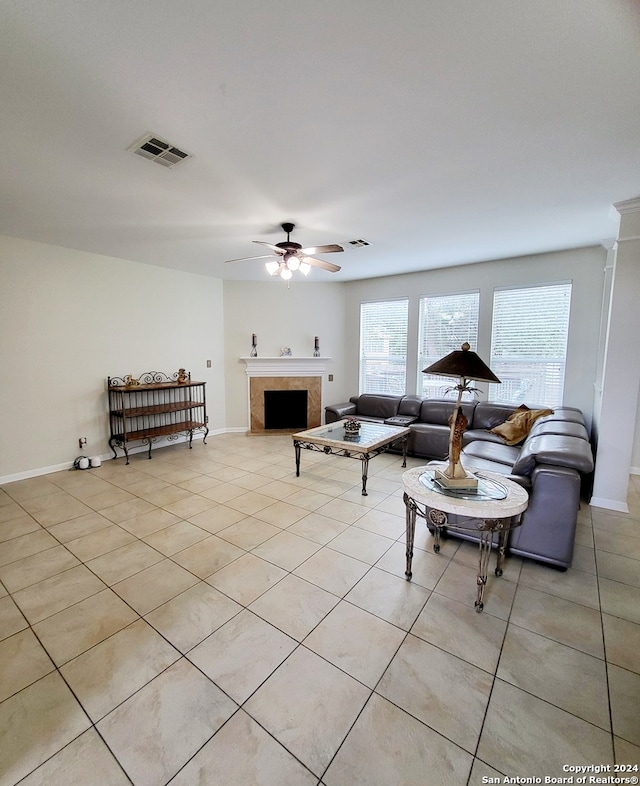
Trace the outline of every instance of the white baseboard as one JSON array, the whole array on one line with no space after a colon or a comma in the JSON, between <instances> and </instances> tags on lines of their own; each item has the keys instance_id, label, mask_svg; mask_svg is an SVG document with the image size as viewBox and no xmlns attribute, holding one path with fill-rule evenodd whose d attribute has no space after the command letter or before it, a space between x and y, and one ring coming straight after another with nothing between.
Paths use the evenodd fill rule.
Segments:
<instances>
[{"instance_id":1,"label":"white baseboard","mask_svg":"<svg viewBox=\"0 0 640 786\"><path fill-rule=\"evenodd\" d=\"M630 470L630 474L635 475L640 475L640 467L631 467Z\"/></svg>"},{"instance_id":2,"label":"white baseboard","mask_svg":"<svg viewBox=\"0 0 640 786\"><path fill-rule=\"evenodd\" d=\"M628 514L629 510L628 505L617 500L612 500L604 498L592 497L589 503L590 506L607 509Z\"/></svg>"}]
</instances>

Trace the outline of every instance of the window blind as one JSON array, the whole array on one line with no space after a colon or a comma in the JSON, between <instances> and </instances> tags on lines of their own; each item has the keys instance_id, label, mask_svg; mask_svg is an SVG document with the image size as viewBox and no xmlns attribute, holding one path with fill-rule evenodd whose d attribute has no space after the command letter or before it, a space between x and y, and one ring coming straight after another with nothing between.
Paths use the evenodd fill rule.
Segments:
<instances>
[{"instance_id":1,"label":"window blind","mask_svg":"<svg viewBox=\"0 0 640 786\"><path fill-rule=\"evenodd\" d=\"M419 319L417 384L416 389L419 395L426 397L442 397L448 395L448 391L456 381L449 377L437 376L422 373L423 369L455 350L459 350L465 341L469 343L473 351L477 351L479 300L479 291L473 292L421 297L419 303Z\"/></svg>"},{"instance_id":2,"label":"window blind","mask_svg":"<svg viewBox=\"0 0 640 786\"><path fill-rule=\"evenodd\" d=\"M406 390L406 369L408 314L408 298L385 301L367 302L361 304L360 322L360 392L375 393L404 394Z\"/></svg>"},{"instance_id":3,"label":"window blind","mask_svg":"<svg viewBox=\"0 0 640 786\"><path fill-rule=\"evenodd\" d=\"M553 407L562 404L567 347L571 294L571 282L517 289L496 290L494 294L490 367L503 383L491 385L489 395L492 400L518 404L523 403Z\"/></svg>"}]
</instances>

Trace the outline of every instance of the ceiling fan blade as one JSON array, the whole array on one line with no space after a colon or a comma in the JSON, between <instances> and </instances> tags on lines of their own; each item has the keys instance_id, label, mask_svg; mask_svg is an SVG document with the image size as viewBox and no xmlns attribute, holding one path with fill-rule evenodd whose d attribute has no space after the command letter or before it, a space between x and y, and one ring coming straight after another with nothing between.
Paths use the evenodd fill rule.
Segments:
<instances>
[{"instance_id":1,"label":"ceiling fan blade","mask_svg":"<svg viewBox=\"0 0 640 786\"><path fill-rule=\"evenodd\" d=\"M275 245L268 243L264 241L254 241L256 240L252 241L252 242L265 246L273 251L279 255L282 255L283 251L282 249Z\"/></svg>"},{"instance_id":2,"label":"ceiling fan blade","mask_svg":"<svg viewBox=\"0 0 640 786\"><path fill-rule=\"evenodd\" d=\"M329 244L320 246L304 248L299 253L306 255L321 254L337 252L343 252L344 250L342 246L335 244Z\"/></svg>"},{"instance_id":3,"label":"ceiling fan blade","mask_svg":"<svg viewBox=\"0 0 640 786\"><path fill-rule=\"evenodd\" d=\"M224 264L233 262L248 261L262 259L267 259L272 258L277 255L271 254L267 255L258 256L242 258L226 260Z\"/></svg>"},{"instance_id":4,"label":"ceiling fan blade","mask_svg":"<svg viewBox=\"0 0 640 786\"><path fill-rule=\"evenodd\" d=\"M312 257L306 256L300 260L306 262L309 264L316 267L319 267L330 272L335 272L340 271L341 267L330 262L328 262Z\"/></svg>"}]
</instances>

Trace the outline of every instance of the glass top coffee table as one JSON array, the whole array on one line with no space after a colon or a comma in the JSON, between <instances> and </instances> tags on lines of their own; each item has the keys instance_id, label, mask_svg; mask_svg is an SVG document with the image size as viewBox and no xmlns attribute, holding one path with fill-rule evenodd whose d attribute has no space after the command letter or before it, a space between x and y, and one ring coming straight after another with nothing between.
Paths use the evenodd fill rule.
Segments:
<instances>
[{"instance_id":1,"label":"glass top coffee table","mask_svg":"<svg viewBox=\"0 0 640 786\"><path fill-rule=\"evenodd\" d=\"M337 421L330 424L292 434L295 452L296 476L300 475L300 464L301 448L360 460L362 464L362 495L367 496L366 486L368 474L368 465L369 459L389 449L393 443L401 441L403 461L402 467L406 467L406 452L408 437L410 433L410 428L361 421L360 432L353 436L345 434L344 421Z\"/></svg>"}]
</instances>

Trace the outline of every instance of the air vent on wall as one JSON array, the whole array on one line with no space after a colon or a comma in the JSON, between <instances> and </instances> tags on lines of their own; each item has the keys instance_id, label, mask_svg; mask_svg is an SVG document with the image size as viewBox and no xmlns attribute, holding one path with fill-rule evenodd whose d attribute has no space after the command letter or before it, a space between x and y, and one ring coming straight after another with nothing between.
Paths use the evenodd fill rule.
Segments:
<instances>
[{"instance_id":1,"label":"air vent on wall","mask_svg":"<svg viewBox=\"0 0 640 786\"><path fill-rule=\"evenodd\" d=\"M363 239L354 239L356 240L351 240L347 242L348 245L355 248L360 247L368 246L371 245L369 242Z\"/></svg>"},{"instance_id":2,"label":"air vent on wall","mask_svg":"<svg viewBox=\"0 0 640 786\"><path fill-rule=\"evenodd\" d=\"M192 156L169 143L169 142L151 134L147 134L141 139L135 142L128 150L147 159L155 162L167 168L173 167L181 163Z\"/></svg>"}]
</instances>

